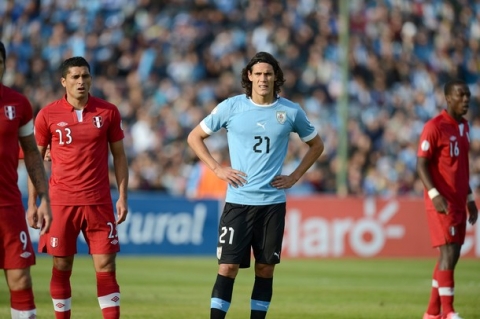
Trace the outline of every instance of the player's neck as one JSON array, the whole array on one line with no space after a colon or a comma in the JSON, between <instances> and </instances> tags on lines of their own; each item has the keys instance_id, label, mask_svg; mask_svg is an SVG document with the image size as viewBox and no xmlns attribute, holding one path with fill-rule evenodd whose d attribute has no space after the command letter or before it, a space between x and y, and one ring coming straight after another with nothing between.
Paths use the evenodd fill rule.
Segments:
<instances>
[{"instance_id":1,"label":"player's neck","mask_svg":"<svg viewBox=\"0 0 480 319\"><path fill-rule=\"evenodd\" d=\"M85 107L88 101L88 97L83 98L81 99L77 99L71 96L68 96L67 94L67 99L68 103L72 105L74 109L79 110L83 110Z\"/></svg>"},{"instance_id":2,"label":"player's neck","mask_svg":"<svg viewBox=\"0 0 480 319\"><path fill-rule=\"evenodd\" d=\"M463 118L463 115L459 114L456 113L450 110L447 110L447 112L450 116L452 118L456 121L458 122L462 122Z\"/></svg>"},{"instance_id":3,"label":"player's neck","mask_svg":"<svg viewBox=\"0 0 480 319\"><path fill-rule=\"evenodd\" d=\"M274 95L266 95L266 96L255 94L252 92L251 100L256 104L261 105L269 105L275 102L276 99Z\"/></svg>"}]
</instances>

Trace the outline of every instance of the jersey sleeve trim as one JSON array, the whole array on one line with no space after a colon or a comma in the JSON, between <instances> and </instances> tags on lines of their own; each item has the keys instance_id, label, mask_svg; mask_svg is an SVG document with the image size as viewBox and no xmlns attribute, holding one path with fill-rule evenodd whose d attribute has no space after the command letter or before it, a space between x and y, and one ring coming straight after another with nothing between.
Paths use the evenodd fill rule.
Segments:
<instances>
[{"instance_id":1,"label":"jersey sleeve trim","mask_svg":"<svg viewBox=\"0 0 480 319\"><path fill-rule=\"evenodd\" d=\"M314 131L310 134L305 137L301 137L301 139L303 142L307 142L311 140L318 134L316 130Z\"/></svg>"},{"instance_id":2,"label":"jersey sleeve trim","mask_svg":"<svg viewBox=\"0 0 480 319\"><path fill-rule=\"evenodd\" d=\"M200 126L206 134L210 135L214 133L205 123L203 120L200 124Z\"/></svg>"},{"instance_id":3,"label":"jersey sleeve trim","mask_svg":"<svg viewBox=\"0 0 480 319\"><path fill-rule=\"evenodd\" d=\"M18 133L20 137L23 137L31 135L34 132L33 119L31 119L24 125L19 128L19 133Z\"/></svg>"}]
</instances>

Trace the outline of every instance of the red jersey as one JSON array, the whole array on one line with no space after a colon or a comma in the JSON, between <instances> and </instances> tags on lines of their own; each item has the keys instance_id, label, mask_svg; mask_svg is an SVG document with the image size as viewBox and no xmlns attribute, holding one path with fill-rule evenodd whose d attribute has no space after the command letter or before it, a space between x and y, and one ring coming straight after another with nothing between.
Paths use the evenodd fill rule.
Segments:
<instances>
[{"instance_id":1,"label":"red jersey","mask_svg":"<svg viewBox=\"0 0 480 319\"><path fill-rule=\"evenodd\" d=\"M432 181L435 187L448 202L449 210L456 210L465 211L469 186L469 127L468 123L464 118L460 123L453 119L444 109L440 114L426 123L420 138L420 142L418 148L417 156L427 158L429 162L428 166ZM427 209L435 209L425 190L425 200Z\"/></svg>"},{"instance_id":2,"label":"red jersey","mask_svg":"<svg viewBox=\"0 0 480 319\"><path fill-rule=\"evenodd\" d=\"M32 108L30 103L26 97L10 88L0 84L0 154L1 162L0 185L0 206L22 205L20 189L17 187L18 177L17 171L19 155L19 136L27 136L33 133L33 124L32 120L33 116Z\"/></svg>"},{"instance_id":3,"label":"red jersey","mask_svg":"<svg viewBox=\"0 0 480 319\"><path fill-rule=\"evenodd\" d=\"M108 166L109 144L122 140L124 136L121 124L121 116L116 106L96 97L90 96L83 111L77 111L69 104L65 97L53 102L40 110L35 120L35 134L38 145L46 147L50 144L51 150L51 162L50 191L51 205L94 205L111 203L111 199Z\"/></svg>"}]
</instances>

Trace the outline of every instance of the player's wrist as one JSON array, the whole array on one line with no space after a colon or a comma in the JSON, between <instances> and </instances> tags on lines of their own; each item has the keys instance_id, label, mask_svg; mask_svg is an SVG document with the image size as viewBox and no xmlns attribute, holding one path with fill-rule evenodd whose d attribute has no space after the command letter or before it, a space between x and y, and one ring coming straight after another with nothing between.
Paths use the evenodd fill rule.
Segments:
<instances>
[{"instance_id":1,"label":"player's wrist","mask_svg":"<svg viewBox=\"0 0 480 319\"><path fill-rule=\"evenodd\" d=\"M38 197L40 200L40 201L44 200L49 203L50 201L49 197L47 193L40 193L39 192Z\"/></svg>"},{"instance_id":2,"label":"player's wrist","mask_svg":"<svg viewBox=\"0 0 480 319\"><path fill-rule=\"evenodd\" d=\"M436 188L431 188L428 192L428 194L429 198L433 200L436 197L440 195L440 194Z\"/></svg>"},{"instance_id":3,"label":"player's wrist","mask_svg":"<svg viewBox=\"0 0 480 319\"><path fill-rule=\"evenodd\" d=\"M472 202L476 201L475 200L473 193L469 193L467 196L467 203Z\"/></svg>"}]
</instances>

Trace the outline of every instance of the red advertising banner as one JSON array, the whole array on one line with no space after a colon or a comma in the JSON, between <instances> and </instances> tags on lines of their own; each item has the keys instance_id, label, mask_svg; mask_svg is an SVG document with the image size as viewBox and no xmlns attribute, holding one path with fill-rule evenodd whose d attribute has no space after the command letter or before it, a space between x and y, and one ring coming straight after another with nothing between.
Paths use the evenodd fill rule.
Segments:
<instances>
[{"instance_id":1,"label":"red advertising banner","mask_svg":"<svg viewBox=\"0 0 480 319\"><path fill-rule=\"evenodd\" d=\"M286 226L282 256L288 258L343 257L431 257L438 256L437 251L431 247L423 198L396 198L392 199L364 198L313 197L303 198L290 197L287 202ZM466 239L462 249L462 256L469 257L480 257L480 222L472 226L468 225Z\"/></svg>"}]
</instances>

